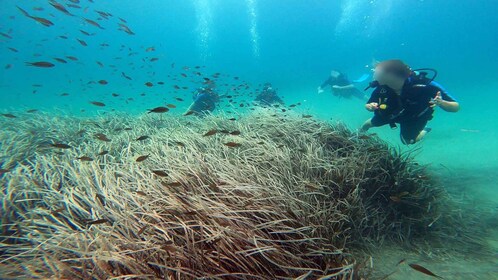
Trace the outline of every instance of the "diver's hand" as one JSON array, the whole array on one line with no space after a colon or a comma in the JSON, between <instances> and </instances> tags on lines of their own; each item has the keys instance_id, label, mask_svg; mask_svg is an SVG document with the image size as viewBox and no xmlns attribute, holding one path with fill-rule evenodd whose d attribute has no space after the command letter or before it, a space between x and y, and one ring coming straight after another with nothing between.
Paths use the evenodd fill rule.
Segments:
<instances>
[{"instance_id":1,"label":"diver's hand","mask_svg":"<svg viewBox=\"0 0 498 280\"><path fill-rule=\"evenodd\" d=\"M429 107L434 108L435 106L439 106L445 101L442 98L441 93L439 90L436 95L433 99L431 99L429 103Z\"/></svg>"},{"instance_id":2,"label":"diver's hand","mask_svg":"<svg viewBox=\"0 0 498 280\"><path fill-rule=\"evenodd\" d=\"M317 93L320 94L324 92L324 90L319 86L317 89Z\"/></svg>"},{"instance_id":3,"label":"diver's hand","mask_svg":"<svg viewBox=\"0 0 498 280\"><path fill-rule=\"evenodd\" d=\"M365 106L368 111L374 111L379 109L378 103L376 102L371 102L373 103L369 103L365 105Z\"/></svg>"}]
</instances>

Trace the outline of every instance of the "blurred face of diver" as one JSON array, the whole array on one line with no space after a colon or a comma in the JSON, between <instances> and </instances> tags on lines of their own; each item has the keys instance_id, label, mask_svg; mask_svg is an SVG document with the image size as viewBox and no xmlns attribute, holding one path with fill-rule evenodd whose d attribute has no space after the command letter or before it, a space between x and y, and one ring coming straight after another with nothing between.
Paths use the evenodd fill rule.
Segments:
<instances>
[{"instance_id":1,"label":"blurred face of diver","mask_svg":"<svg viewBox=\"0 0 498 280\"><path fill-rule=\"evenodd\" d=\"M330 76L331 74L331 77L335 78L339 77L340 73L338 71L332 70Z\"/></svg>"},{"instance_id":2,"label":"blurred face of diver","mask_svg":"<svg viewBox=\"0 0 498 280\"><path fill-rule=\"evenodd\" d=\"M377 81L380 85L385 85L395 90L401 90L404 84L406 78L405 77L401 77L392 72L388 71L386 71L385 67L382 65L377 65L374 71L373 79Z\"/></svg>"}]
</instances>

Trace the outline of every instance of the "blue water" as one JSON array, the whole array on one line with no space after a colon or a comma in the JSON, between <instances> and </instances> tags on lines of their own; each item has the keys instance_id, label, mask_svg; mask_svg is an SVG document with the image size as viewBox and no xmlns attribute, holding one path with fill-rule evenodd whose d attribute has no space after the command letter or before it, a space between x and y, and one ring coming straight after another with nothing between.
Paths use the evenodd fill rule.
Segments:
<instances>
[{"instance_id":1,"label":"blue water","mask_svg":"<svg viewBox=\"0 0 498 280\"><path fill-rule=\"evenodd\" d=\"M174 1L155 0L141 1L95 1L81 0L78 8L67 8L74 16L68 16L50 6L47 1L1 1L0 32L9 36L0 36L1 67L0 72L0 113L14 113L34 109L89 116L112 110L140 114L152 107L173 103L179 107L170 114L181 114L191 100L191 90L199 85L202 77L218 72L229 85L222 88L227 91L234 82L233 76L250 85L249 93L266 80L272 82L287 103L303 102L299 110L324 119L342 120L355 130L370 116L359 100L340 99L328 93L317 95L316 89L333 68L340 69L354 79L370 72L373 60L400 58L414 68L431 67L439 71L438 80L461 102L462 110L455 114L439 111L431 124L434 129L424 143L418 159L436 166L444 165L456 170L464 170L483 181L476 189L493 193L498 166L497 121L498 55L497 16L498 4L497 0L463 1L436 0L430 1L405 1L383 0L372 1L222 0ZM398 133L385 127L375 130L385 140L399 146ZM46 27L23 15L15 5L24 9L33 16L49 19L55 25ZM24 62L48 61L56 65L52 68L28 67ZM136 35L130 35L118 29L119 17L126 20L126 24ZM100 29L85 22L82 17L96 21L106 29ZM102 108L91 105L89 101L105 102L107 106ZM95 10L113 14L107 19L102 18ZM196 76L191 73L197 65L203 76ZM188 90L175 90L172 85L187 86ZM56 62L53 57L65 58L67 64ZM82 46L76 39L84 40L89 46ZM76 56L78 61L68 60L65 56ZM123 77L121 71L133 79L129 81ZM83 35L80 30L95 34L91 36ZM189 78L182 78L179 73L188 73ZM94 83L106 79L107 85ZM154 83L153 87L144 86L149 81ZM175 101L175 97L184 98L184 102ZM154 51L146 52L148 47L154 47ZM67 5L73 1L59 1ZM367 82L357 85L362 89ZM150 57L159 59L150 63Z\"/></svg>"}]
</instances>

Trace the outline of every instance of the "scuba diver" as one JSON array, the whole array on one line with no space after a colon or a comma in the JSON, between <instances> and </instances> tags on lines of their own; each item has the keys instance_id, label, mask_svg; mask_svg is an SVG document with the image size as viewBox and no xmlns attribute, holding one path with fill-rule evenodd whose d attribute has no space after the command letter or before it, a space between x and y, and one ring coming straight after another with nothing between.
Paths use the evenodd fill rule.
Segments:
<instances>
[{"instance_id":1,"label":"scuba diver","mask_svg":"<svg viewBox=\"0 0 498 280\"><path fill-rule=\"evenodd\" d=\"M257 95L254 101L257 104L261 106L270 106L274 104L279 104L283 105L284 103L282 99L277 95L277 91L272 86L272 84L267 82L268 83L265 83L262 90L260 94Z\"/></svg>"},{"instance_id":2,"label":"scuba diver","mask_svg":"<svg viewBox=\"0 0 498 280\"><path fill-rule=\"evenodd\" d=\"M183 115L189 115L193 114L198 116L202 116L207 114L211 112L216 108L216 104L218 103L220 98L218 94L214 91L215 85L213 81L208 81L204 86L199 88L193 93L193 97L194 101Z\"/></svg>"},{"instance_id":3,"label":"scuba diver","mask_svg":"<svg viewBox=\"0 0 498 280\"><path fill-rule=\"evenodd\" d=\"M350 98L353 96L362 100L366 100L369 98L353 85L353 83L361 82L367 79L369 75L367 74L363 75L360 79L354 81L350 81L345 74L337 70L332 70L329 77L318 87L317 91L319 94L324 92L324 87L331 86L332 91L333 95L346 98Z\"/></svg>"},{"instance_id":4,"label":"scuba diver","mask_svg":"<svg viewBox=\"0 0 498 280\"><path fill-rule=\"evenodd\" d=\"M365 132L372 127L378 127L389 124L393 129L397 127L396 124L400 124L400 137L402 142L407 145L416 143L422 139L431 129L425 126L432 118L436 106L448 112L457 112L460 107L458 102L452 97L447 92L443 87L434 81L437 74L436 70L427 68L413 70L401 60L387 60L376 65L374 72L374 80L365 90L371 88L375 88L365 106L368 111L374 112L374 116L366 121L361 128L359 132ZM427 78L427 70L434 72L432 78Z\"/></svg>"}]
</instances>

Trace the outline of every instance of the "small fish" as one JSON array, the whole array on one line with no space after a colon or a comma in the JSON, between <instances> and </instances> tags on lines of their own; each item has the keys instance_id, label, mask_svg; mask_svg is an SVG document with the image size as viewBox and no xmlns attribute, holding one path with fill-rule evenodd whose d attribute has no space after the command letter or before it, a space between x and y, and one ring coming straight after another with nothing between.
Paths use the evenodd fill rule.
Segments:
<instances>
[{"instance_id":1,"label":"small fish","mask_svg":"<svg viewBox=\"0 0 498 280\"><path fill-rule=\"evenodd\" d=\"M176 105L172 104L167 104L166 107L171 108L176 108Z\"/></svg>"},{"instance_id":2,"label":"small fish","mask_svg":"<svg viewBox=\"0 0 498 280\"><path fill-rule=\"evenodd\" d=\"M29 110L25 111L28 113L34 113L38 111L37 109L31 109Z\"/></svg>"},{"instance_id":3,"label":"small fish","mask_svg":"<svg viewBox=\"0 0 498 280\"><path fill-rule=\"evenodd\" d=\"M133 80L132 79L129 75L128 77L124 72L121 72L123 77L129 80Z\"/></svg>"},{"instance_id":4,"label":"small fish","mask_svg":"<svg viewBox=\"0 0 498 280\"><path fill-rule=\"evenodd\" d=\"M234 121L237 119L235 118L231 118L227 120Z\"/></svg>"},{"instance_id":5,"label":"small fish","mask_svg":"<svg viewBox=\"0 0 498 280\"><path fill-rule=\"evenodd\" d=\"M52 211L51 212L50 214L53 215L61 212L66 209L63 206L59 208Z\"/></svg>"},{"instance_id":6,"label":"small fish","mask_svg":"<svg viewBox=\"0 0 498 280\"><path fill-rule=\"evenodd\" d=\"M83 18L85 22L86 22L91 25L92 25L101 29L105 29L101 26L96 22L92 20L85 18Z\"/></svg>"},{"instance_id":7,"label":"small fish","mask_svg":"<svg viewBox=\"0 0 498 280\"><path fill-rule=\"evenodd\" d=\"M153 173L158 176L163 177L167 177L168 175L169 174L164 171L160 170L152 170L152 174Z\"/></svg>"},{"instance_id":8,"label":"small fish","mask_svg":"<svg viewBox=\"0 0 498 280\"><path fill-rule=\"evenodd\" d=\"M164 113L169 111L170 110L166 107L155 107L157 108L149 109L149 112L147 113Z\"/></svg>"},{"instance_id":9,"label":"small fish","mask_svg":"<svg viewBox=\"0 0 498 280\"><path fill-rule=\"evenodd\" d=\"M66 58L67 58L74 61L78 61L78 58L73 56L66 56Z\"/></svg>"},{"instance_id":10,"label":"small fish","mask_svg":"<svg viewBox=\"0 0 498 280\"><path fill-rule=\"evenodd\" d=\"M240 143L232 142L228 142L223 144L225 145L225 146L234 148L235 147L240 147L241 145Z\"/></svg>"},{"instance_id":11,"label":"small fish","mask_svg":"<svg viewBox=\"0 0 498 280\"><path fill-rule=\"evenodd\" d=\"M104 103L96 101L90 101L89 103L96 106L101 107L105 107L106 105Z\"/></svg>"},{"instance_id":12,"label":"small fish","mask_svg":"<svg viewBox=\"0 0 498 280\"><path fill-rule=\"evenodd\" d=\"M103 150L105 151L101 151L100 153L97 154L100 156L107 155L109 152L107 150Z\"/></svg>"},{"instance_id":13,"label":"small fish","mask_svg":"<svg viewBox=\"0 0 498 280\"><path fill-rule=\"evenodd\" d=\"M105 80L99 80L98 83L102 85L106 85L109 83Z\"/></svg>"},{"instance_id":14,"label":"small fish","mask_svg":"<svg viewBox=\"0 0 498 280\"><path fill-rule=\"evenodd\" d=\"M230 134L236 136L241 134L241 132L237 130L235 131L233 131L228 134Z\"/></svg>"},{"instance_id":15,"label":"small fish","mask_svg":"<svg viewBox=\"0 0 498 280\"><path fill-rule=\"evenodd\" d=\"M141 227L137 233L137 235L141 235L145 230L148 226L149 225L146 225L142 227L142 229Z\"/></svg>"},{"instance_id":16,"label":"small fish","mask_svg":"<svg viewBox=\"0 0 498 280\"><path fill-rule=\"evenodd\" d=\"M9 39L11 39L13 38L9 35L5 33L1 32L0 31L0 35L1 35Z\"/></svg>"},{"instance_id":17,"label":"small fish","mask_svg":"<svg viewBox=\"0 0 498 280\"><path fill-rule=\"evenodd\" d=\"M139 156L136 160L136 162L141 162L145 160L150 156L148 155L142 155L144 156Z\"/></svg>"},{"instance_id":18,"label":"small fish","mask_svg":"<svg viewBox=\"0 0 498 280\"><path fill-rule=\"evenodd\" d=\"M439 279L444 279L444 278L435 274L424 267L414 263L410 263L409 266L413 269L418 271L422 273Z\"/></svg>"},{"instance_id":19,"label":"small fish","mask_svg":"<svg viewBox=\"0 0 498 280\"><path fill-rule=\"evenodd\" d=\"M21 12L25 16L34 20L47 27L54 25L50 20L44 18L32 16L30 15L24 10L18 6L16 6Z\"/></svg>"},{"instance_id":20,"label":"small fish","mask_svg":"<svg viewBox=\"0 0 498 280\"><path fill-rule=\"evenodd\" d=\"M186 112L182 115L184 116L188 116L194 114L194 111L192 110L190 110Z\"/></svg>"},{"instance_id":21,"label":"small fish","mask_svg":"<svg viewBox=\"0 0 498 280\"><path fill-rule=\"evenodd\" d=\"M185 101L181 98L178 97L174 98L178 101L183 102L181 101Z\"/></svg>"},{"instance_id":22,"label":"small fish","mask_svg":"<svg viewBox=\"0 0 498 280\"><path fill-rule=\"evenodd\" d=\"M112 93L113 98L114 97L118 97L120 95L116 93Z\"/></svg>"},{"instance_id":23,"label":"small fish","mask_svg":"<svg viewBox=\"0 0 498 280\"><path fill-rule=\"evenodd\" d=\"M401 202L401 198L397 196L390 196L390 198L393 202L397 202L395 203Z\"/></svg>"},{"instance_id":24,"label":"small fish","mask_svg":"<svg viewBox=\"0 0 498 280\"><path fill-rule=\"evenodd\" d=\"M129 27L124 24L120 23L118 23L118 24L120 28L117 29L120 30L121 30L125 32L130 35L135 35L135 34Z\"/></svg>"},{"instance_id":25,"label":"small fish","mask_svg":"<svg viewBox=\"0 0 498 280\"><path fill-rule=\"evenodd\" d=\"M145 140L149 138L149 136L143 135L145 136L141 136L136 139L136 141L140 141Z\"/></svg>"},{"instance_id":26,"label":"small fish","mask_svg":"<svg viewBox=\"0 0 498 280\"><path fill-rule=\"evenodd\" d=\"M152 87L153 85L153 83L151 82L147 82L144 84L148 87Z\"/></svg>"},{"instance_id":27,"label":"small fish","mask_svg":"<svg viewBox=\"0 0 498 280\"><path fill-rule=\"evenodd\" d=\"M67 63L67 61L61 58L55 58L53 59L61 63Z\"/></svg>"},{"instance_id":28,"label":"small fish","mask_svg":"<svg viewBox=\"0 0 498 280\"><path fill-rule=\"evenodd\" d=\"M51 146L56 148L63 149L68 149L73 148L70 145L62 143L54 143L52 144L51 145Z\"/></svg>"},{"instance_id":29,"label":"small fish","mask_svg":"<svg viewBox=\"0 0 498 280\"><path fill-rule=\"evenodd\" d=\"M82 40L78 39L75 39L83 46L88 46L86 42Z\"/></svg>"},{"instance_id":30,"label":"small fish","mask_svg":"<svg viewBox=\"0 0 498 280\"><path fill-rule=\"evenodd\" d=\"M67 15L71 16L75 16L69 12L64 6L57 2L53 0L50 0L49 3L51 5L56 9L62 12Z\"/></svg>"},{"instance_id":31,"label":"small fish","mask_svg":"<svg viewBox=\"0 0 498 280\"><path fill-rule=\"evenodd\" d=\"M1 114L5 117L10 118L18 118L14 115L9 113L5 114Z\"/></svg>"},{"instance_id":32,"label":"small fish","mask_svg":"<svg viewBox=\"0 0 498 280\"><path fill-rule=\"evenodd\" d=\"M55 64L48 62L44 61L41 61L37 62L25 62L27 66L31 66L45 68L50 68L55 66Z\"/></svg>"},{"instance_id":33,"label":"small fish","mask_svg":"<svg viewBox=\"0 0 498 280\"><path fill-rule=\"evenodd\" d=\"M14 52L20 52L16 49L11 47L8 47L8 49Z\"/></svg>"},{"instance_id":34,"label":"small fish","mask_svg":"<svg viewBox=\"0 0 498 280\"><path fill-rule=\"evenodd\" d=\"M146 196L146 193L142 191L137 191L136 193L141 196Z\"/></svg>"},{"instance_id":35,"label":"small fish","mask_svg":"<svg viewBox=\"0 0 498 280\"><path fill-rule=\"evenodd\" d=\"M302 115L303 118L310 118L313 116L311 115Z\"/></svg>"},{"instance_id":36,"label":"small fish","mask_svg":"<svg viewBox=\"0 0 498 280\"><path fill-rule=\"evenodd\" d=\"M101 224L109 222L107 219L100 219L92 221L85 223L88 225L92 225Z\"/></svg>"},{"instance_id":37,"label":"small fish","mask_svg":"<svg viewBox=\"0 0 498 280\"><path fill-rule=\"evenodd\" d=\"M92 36L92 34L90 34L90 33L83 30L79 30L81 33L87 36Z\"/></svg>"},{"instance_id":38,"label":"small fish","mask_svg":"<svg viewBox=\"0 0 498 280\"><path fill-rule=\"evenodd\" d=\"M76 158L81 161L87 161L87 162L95 160L92 158L87 156L84 156Z\"/></svg>"},{"instance_id":39,"label":"small fish","mask_svg":"<svg viewBox=\"0 0 498 280\"><path fill-rule=\"evenodd\" d=\"M93 136L97 137L95 138L101 141L108 142L112 141L108 138L107 137L105 134L102 133L98 133Z\"/></svg>"},{"instance_id":40,"label":"small fish","mask_svg":"<svg viewBox=\"0 0 498 280\"><path fill-rule=\"evenodd\" d=\"M213 129L207 132L203 135L204 137L209 136L211 136L217 133L218 131L217 129Z\"/></svg>"}]
</instances>

